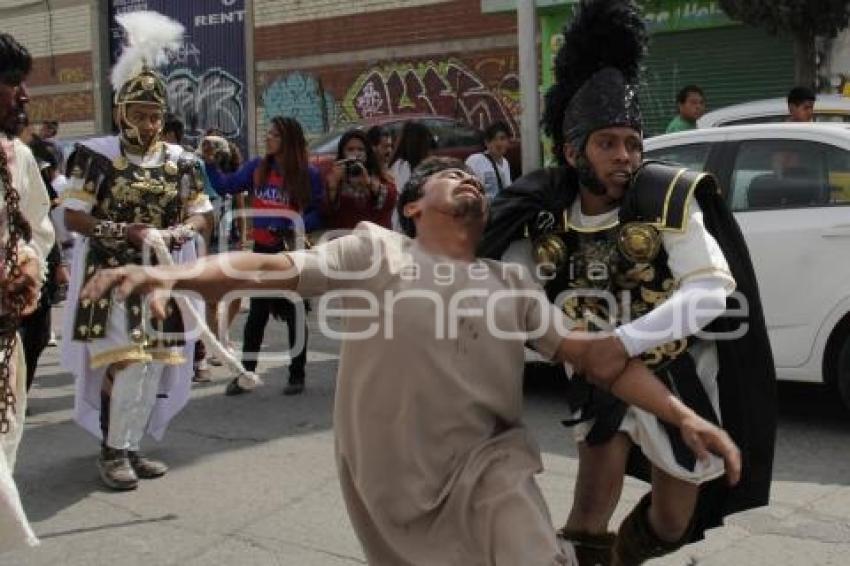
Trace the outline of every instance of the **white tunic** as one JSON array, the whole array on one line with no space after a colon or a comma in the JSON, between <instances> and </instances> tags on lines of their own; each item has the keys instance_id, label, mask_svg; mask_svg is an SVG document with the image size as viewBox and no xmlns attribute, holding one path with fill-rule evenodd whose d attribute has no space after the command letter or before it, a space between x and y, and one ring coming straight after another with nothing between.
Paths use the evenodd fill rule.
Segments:
<instances>
[{"instance_id":1,"label":"white tunic","mask_svg":"<svg viewBox=\"0 0 850 566\"><path fill-rule=\"evenodd\" d=\"M704 226L702 212L697 202L692 199L688 204L688 220L685 232L661 231L662 244L668 256L668 264L678 288L690 282L711 281L727 294L734 290L735 284L720 247ZM620 428L641 450L650 462L674 477L690 483L699 484L720 477L724 472L723 459L713 455L706 461L698 460L693 471L681 466L676 460L666 431L655 416L639 408L629 406ZM647 327L645 318L665 307L665 302L650 313L616 330L630 355L635 356L667 342L683 338L690 334L680 325L670 323L673 319L689 321L692 316L680 312L670 317L655 317L653 329ZM695 362L697 374L716 414L720 416L719 395L717 384L718 358L714 342L702 340L691 347L690 353ZM587 216L581 212L580 199L576 199L569 211L569 224L575 228L589 230L615 226L618 222L619 208L600 215ZM526 239L510 245L502 260L520 262L526 265L533 265L530 255L532 249ZM593 426L593 420L581 422L572 428L577 441L583 441ZM571 418L580 418L579 410ZM675 298L676 292L666 302Z\"/></svg>"}]
</instances>

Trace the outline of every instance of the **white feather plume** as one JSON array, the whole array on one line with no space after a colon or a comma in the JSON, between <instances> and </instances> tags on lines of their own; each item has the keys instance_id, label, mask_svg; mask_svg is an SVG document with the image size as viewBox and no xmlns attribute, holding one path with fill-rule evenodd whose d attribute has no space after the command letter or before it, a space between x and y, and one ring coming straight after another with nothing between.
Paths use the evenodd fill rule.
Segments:
<instances>
[{"instance_id":1,"label":"white feather plume","mask_svg":"<svg viewBox=\"0 0 850 566\"><path fill-rule=\"evenodd\" d=\"M184 29L183 25L157 12L151 11L137 11L116 15L116 21L124 30L126 44L111 73L111 81L113 88L117 91L131 78L141 72L146 65L153 68L168 64L167 49L176 50L181 46Z\"/></svg>"}]
</instances>

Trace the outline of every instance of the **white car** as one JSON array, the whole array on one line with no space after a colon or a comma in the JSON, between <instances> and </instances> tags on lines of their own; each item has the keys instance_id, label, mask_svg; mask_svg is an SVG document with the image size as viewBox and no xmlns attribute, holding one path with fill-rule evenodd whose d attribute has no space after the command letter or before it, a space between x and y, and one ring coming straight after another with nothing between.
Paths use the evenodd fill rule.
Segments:
<instances>
[{"instance_id":1,"label":"white car","mask_svg":"<svg viewBox=\"0 0 850 566\"><path fill-rule=\"evenodd\" d=\"M778 377L784 380L823 382L837 387L846 405L850 408L850 127L837 124L764 124L695 130L651 138L645 141L645 158L678 162L690 168L709 171L717 176L749 246L759 284Z\"/></svg>"},{"instance_id":2,"label":"white car","mask_svg":"<svg viewBox=\"0 0 850 566\"><path fill-rule=\"evenodd\" d=\"M701 128L736 125L784 122L790 117L786 98L773 98L732 105L707 113L698 120L697 126ZM850 122L850 97L838 95L818 95L815 103L814 112L815 122Z\"/></svg>"}]
</instances>

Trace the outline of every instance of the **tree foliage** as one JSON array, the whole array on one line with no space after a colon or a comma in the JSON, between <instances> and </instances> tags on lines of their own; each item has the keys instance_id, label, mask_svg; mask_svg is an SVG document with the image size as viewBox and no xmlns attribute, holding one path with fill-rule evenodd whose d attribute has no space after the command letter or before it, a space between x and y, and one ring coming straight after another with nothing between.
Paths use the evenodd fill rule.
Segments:
<instances>
[{"instance_id":1,"label":"tree foliage","mask_svg":"<svg viewBox=\"0 0 850 566\"><path fill-rule=\"evenodd\" d=\"M834 37L850 23L850 2L846 0L719 0L720 5L730 17L766 30L771 33L787 32L798 37L812 37L817 36Z\"/></svg>"},{"instance_id":2,"label":"tree foliage","mask_svg":"<svg viewBox=\"0 0 850 566\"><path fill-rule=\"evenodd\" d=\"M815 87L817 83L817 60L815 52L815 37L834 37L850 23L850 1L846 0L719 0L720 5L729 16L755 27L760 27L773 34L786 33L792 36L795 44L795 79L797 84Z\"/></svg>"}]
</instances>

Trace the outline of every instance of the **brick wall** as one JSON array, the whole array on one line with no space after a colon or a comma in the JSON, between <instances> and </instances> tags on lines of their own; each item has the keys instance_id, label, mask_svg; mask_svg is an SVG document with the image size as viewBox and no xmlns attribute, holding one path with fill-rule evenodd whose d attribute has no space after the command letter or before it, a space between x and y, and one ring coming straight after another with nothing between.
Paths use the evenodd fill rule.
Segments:
<instances>
[{"instance_id":1,"label":"brick wall","mask_svg":"<svg viewBox=\"0 0 850 566\"><path fill-rule=\"evenodd\" d=\"M33 123L46 119L60 120L60 137L73 137L92 134L95 130L94 120L95 114L92 69L92 44L94 36L92 26L91 0L68 0L53 3L54 9L48 12L44 3L30 4L20 9L21 2L6 1L0 3L0 31L11 34L30 51L34 59L33 70L28 80L31 99L28 113Z\"/></svg>"},{"instance_id":2,"label":"brick wall","mask_svg":"<svg viewBox=\"0 0 850 566\"><path fill-rule=\"evenodd\" d=\"M444 3L447 0L359 0L346 2L338 0L312 0L308 2L301 0L255 0L255 12L257 16L257 27L267 26L326 18L333 18L355 14L361 14L377 12L393 9L406 8Z\"/></svg>"},{"instance_id":3,"label":"brick wall","mask_svg":"<svg viewBox=\"0 0 850 566\"><path fill-rule=\"evenodd\" d=\"M480 0L422 1L376 1L357 3L317 2L258 2L255 7L255 48L258 139L263 137L269 116L284 114L298 117L310 135L317 136L329 125L333 127L377 115L419 113L455 116L479 128L496 119L505 120L518 132L519 103L516 39L516 18L514 14L482 14ZM279 4L299 5L300 9L285 15L282 7L274 20L272 9ZM335 4L335 10L319 10L323 4ZM364 9L355 10L349 3Z\"/></svg>"},{"instance_id":4,"label":"brick wall","mask_svg":"<svg viewBox=\"0 0 850 566\"><path fill-rule=\"evenodd\" d=\"M371 48L385 48L434 41L445 41L516 33L516 17L512 15L482 15L479 0L456 0L447 2L404 8L386 9L379 12L357 13L344 16L318 17L312 20L272 25L261 25L262 20L258 15L255 33L256 59L261 60L312 54L361 50ZM403 2L382 2L386 4L403 4Z\"/></svg>"}]
</instances>

